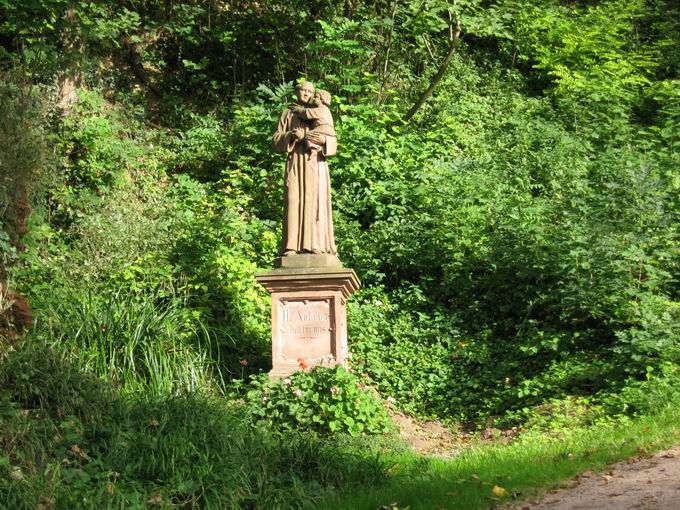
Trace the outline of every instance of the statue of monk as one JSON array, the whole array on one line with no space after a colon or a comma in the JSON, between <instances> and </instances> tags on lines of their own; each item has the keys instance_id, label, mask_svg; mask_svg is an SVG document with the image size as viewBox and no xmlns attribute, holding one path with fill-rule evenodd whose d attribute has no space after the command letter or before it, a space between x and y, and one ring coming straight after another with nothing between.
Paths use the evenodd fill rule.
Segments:
<instances>
[{"instance_id":1,"label":"statue of monk","mask_svg":"<svg viewBox=\"0 0 680 510\"><path fill-rule=\"evenodd\" d=\"M273 138L273 147L275 151L288 154L285 176L283 233L280 254L285 257L305 253L318 254L325 253L335 255L336 251L332 221L330 177L326 158L335 155L337 148L337 142L334 130L320 128L319 116L323 114L325 126L329 121L327 117L331 114L326 105L318 105L313 99L315 91L313 83L306 81L296 87L297 106L303 108L288 108L283 111ZM320 106L326 110L313 113ZM330 122L332 127L332 116Z\"/></svg>"}]
</instances>

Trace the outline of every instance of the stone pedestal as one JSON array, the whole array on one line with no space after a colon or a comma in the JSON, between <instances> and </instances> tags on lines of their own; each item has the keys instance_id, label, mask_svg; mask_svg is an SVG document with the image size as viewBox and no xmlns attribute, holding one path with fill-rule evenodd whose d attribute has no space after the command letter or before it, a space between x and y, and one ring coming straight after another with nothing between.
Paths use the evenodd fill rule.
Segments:
<instances>
[{"instance_id":1,"label":"stone pedestal","mask_svg":"<svg viewBox=\"0 0 680 510\"><path fill-rule=\"evenodd\" d=\"M283 267L269 272L256 274L255 279L270 292L272 299L272 369L269 375L274 378L284 377L300 369L301 358L310 368L321 363L346 364L347 349L347 328L346 299L361 286L354 270L340 267L305 267L301 260L301 267ZM302 255L285 258L302 259Z\"/></svg>"}]
</instances>

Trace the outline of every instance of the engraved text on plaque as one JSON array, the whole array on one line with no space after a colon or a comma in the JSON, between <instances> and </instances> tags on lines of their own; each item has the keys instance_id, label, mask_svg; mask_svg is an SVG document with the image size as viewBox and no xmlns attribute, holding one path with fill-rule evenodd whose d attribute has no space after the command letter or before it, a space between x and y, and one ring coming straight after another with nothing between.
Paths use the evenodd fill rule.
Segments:
<instances>
[{"instance_id":1,"label":"engraved text on plaque","mask_svg":"<svg viewBox=\"0 0 680 510\"><path fill-rule=\"evenodd\" d=\"M317 360L329 354L335 355L332 349L332 329L334 325L330 303L331 299L311 299L307 300L285 300L279 310L280 315L278 323L282 342L280 342L281 349L280 354L282 361L295 361L301 357L311 361Z\"/></svg>"}]
</instances>

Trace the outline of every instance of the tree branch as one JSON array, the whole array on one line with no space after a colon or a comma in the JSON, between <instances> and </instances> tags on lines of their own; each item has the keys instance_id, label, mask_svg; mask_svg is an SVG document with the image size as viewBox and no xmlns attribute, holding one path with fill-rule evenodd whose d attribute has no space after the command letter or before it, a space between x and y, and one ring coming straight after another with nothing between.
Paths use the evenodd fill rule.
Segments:
<instances>
[{"instance_id":1,"label":"tree branch","mask_svg":"<svg viewBox=\"0 0 680 510\"><path fill-rule=\"evenodd\" d=\"M455 25L452 29L449 48L446 56L440 65L438 70L427 89L423 93L417 101L404 117L404 122L408 123L423 105L432 94L437 86L444 76L447 69L455 53L460 41L461 27L460 18L456 15Z\"/></svg>"}]
</instances>

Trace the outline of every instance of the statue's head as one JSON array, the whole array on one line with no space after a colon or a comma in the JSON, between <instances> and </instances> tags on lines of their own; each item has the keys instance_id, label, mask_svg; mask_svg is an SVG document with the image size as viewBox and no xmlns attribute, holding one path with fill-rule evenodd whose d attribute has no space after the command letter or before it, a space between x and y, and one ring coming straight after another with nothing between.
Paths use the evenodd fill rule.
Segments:
<instances>
[{"instance_id":1,"label":"statue's head","mask_svg":"<svg viewBox=\"0 0 680 510\"><path fill-rule=\"evenodd\" d=\"M319 89L321 90L316 91L315 98L319 102L327 106L330 106L331 102L331 95L328 91Z\"/></svg>"},{"instance_id":2,"label":"statue's head","mask_svg":"<svg viewBox=\"0 0 680 510\"><path fill-rule=\"evenodd\" d=\"M314 95L315 89L314 84L308 81L302 81L296 88L296 95L299 102L305 104L309 102Z\"/></svg>"}]
</instances>

